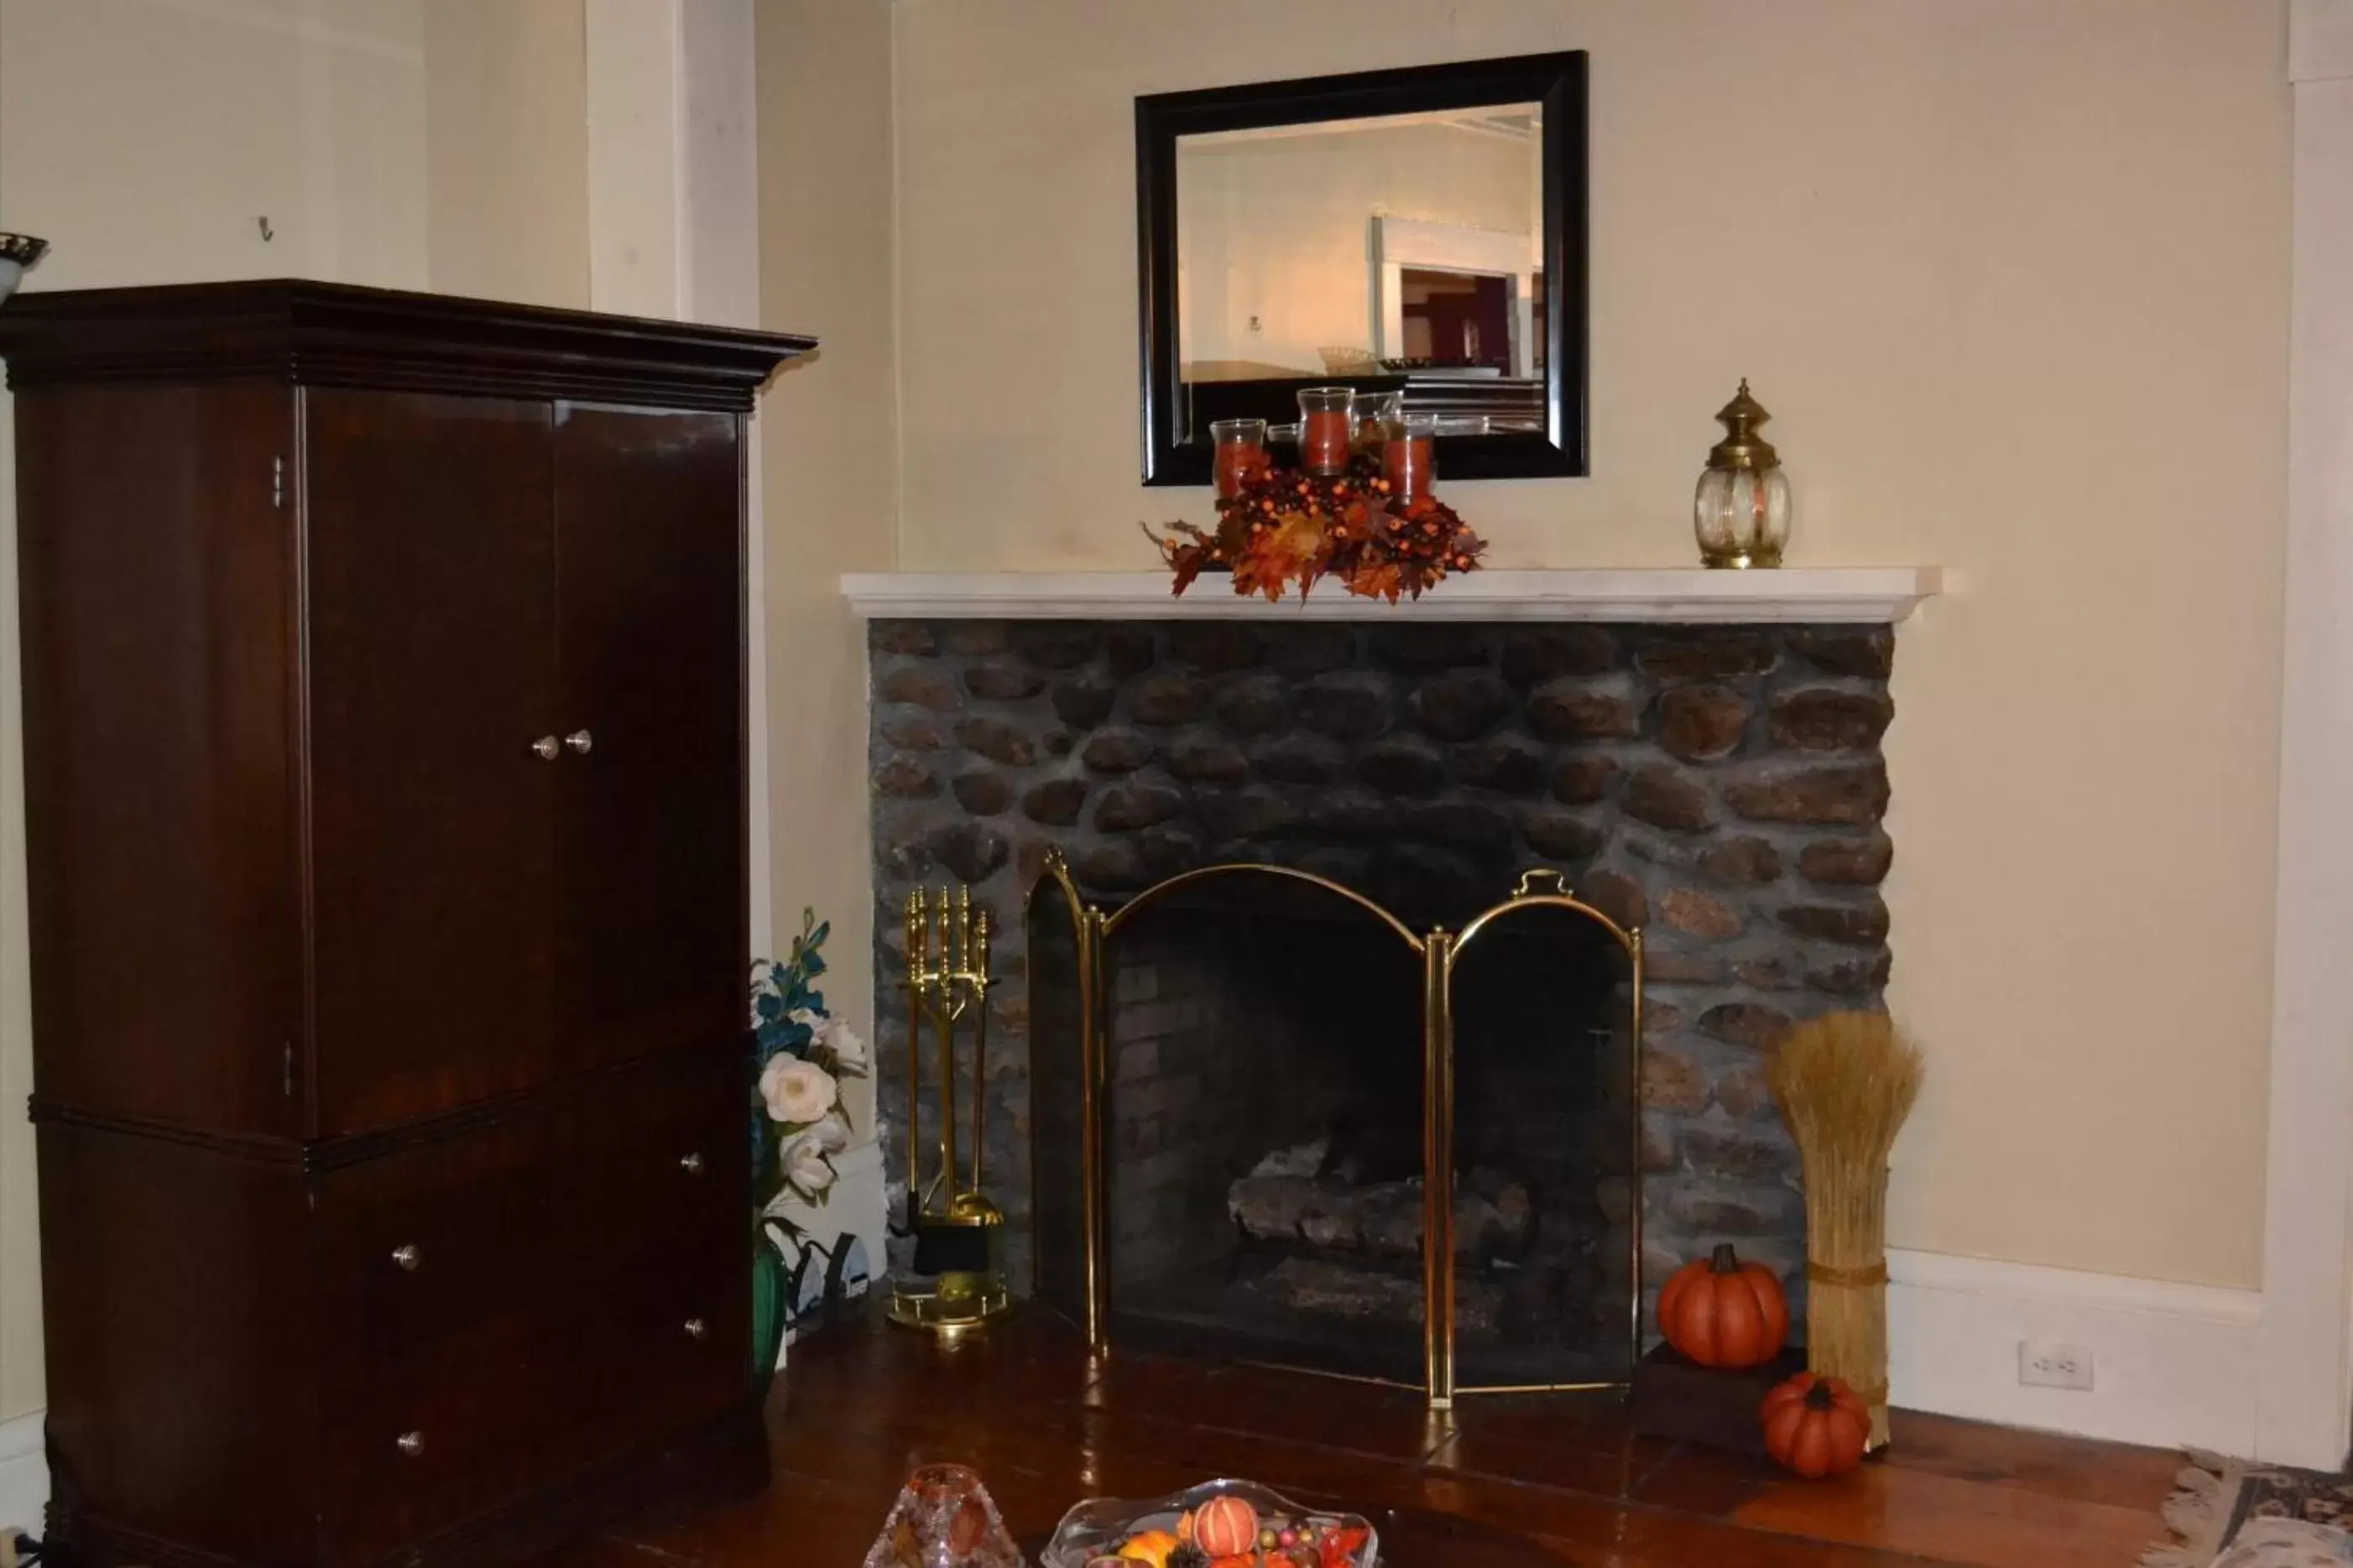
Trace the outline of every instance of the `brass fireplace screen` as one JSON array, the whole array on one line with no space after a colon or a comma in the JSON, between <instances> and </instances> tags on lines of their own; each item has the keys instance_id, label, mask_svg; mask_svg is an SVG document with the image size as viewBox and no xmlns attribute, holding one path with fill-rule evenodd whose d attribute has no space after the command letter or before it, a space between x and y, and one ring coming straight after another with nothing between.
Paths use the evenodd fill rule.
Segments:
<instances>
[{"instance_id":1,"label":"brass fireplace screen","mask_svg":"<svg viewBox=\"0 0 2353 1568\"><path fill-rule=\"evenodd\" d=\"M1027 913L1037 1296L1082 1326L1092 1349L1129 1342L1419 1388L1438 1408L1460 1395L1623 1384L1640 1351L1641 935L1574 896L1560 872L1530 870L1511 897L1450 929L1434 920L1419 931L1362 892L1310 871L1252 864L1215 866L1160 881L1109 913L1087 903L1058 855L1030 892Z\"/></svg>"}]
</instances>

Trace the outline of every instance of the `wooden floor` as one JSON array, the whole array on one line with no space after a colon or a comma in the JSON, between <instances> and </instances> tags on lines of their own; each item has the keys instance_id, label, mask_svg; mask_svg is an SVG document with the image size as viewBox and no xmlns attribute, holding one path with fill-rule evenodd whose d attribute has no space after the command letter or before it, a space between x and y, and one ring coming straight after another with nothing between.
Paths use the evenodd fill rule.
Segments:
<instances>
[{"instance_id":1,"label":"wooden floor","mask_svg":"<svg viewBox=\"0 0 2353 1568\"><path fill-rule=\"evenodd\" d=\"M921 1461L957 1460L981 1472L1022 1547L1034 1553L1065 1509L1084 1496L1154 1497L1214 1476L1250 1477L1303 1501L1384 1515L1384 1568L1488 1568L1561 1563L1603 1568L1852 1568L1966 1564L1994 1568L2126 1568L2163 1531L2157 1511L2182 1459L2176 1454L1898 1413L1893 1447L1854 1475L1819 1485L1782 1479L1763 1463L1630 1436L1615 1395L1489 1397L1437 1419L1409 1393L1243 1368L1121 1355L1092 1366L1071 1330L1034 1310L952 1351L877 1323L838 1329L798 1346L768 1408L776 1478L765 1493L739 1502L643 1520L549 1558L543 1568L856 1567L908 1470Z\"/></svg>"}]
</instances>

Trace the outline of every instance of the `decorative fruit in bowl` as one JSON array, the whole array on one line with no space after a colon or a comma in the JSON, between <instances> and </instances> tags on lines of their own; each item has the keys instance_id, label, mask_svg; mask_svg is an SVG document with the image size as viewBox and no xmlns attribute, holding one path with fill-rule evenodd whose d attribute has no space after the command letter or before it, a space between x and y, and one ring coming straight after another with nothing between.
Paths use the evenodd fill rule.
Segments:
<instances>
[{"instance_id":1,"label":"decorative fruit in bowl","mask_svg":"<svg viewBox=\"0 0 2353 1568\"><path fill-rule=\"evenodd\" d=\"M1073 1508L1058 1527L1041 1559L1042 1568L1377 1568L1377 1539L1368 1521L1358 1515L1305 1509L1255 1483L1221 1479L1155 1501L1091 1500Z\"/></svg>"}]
</instances>

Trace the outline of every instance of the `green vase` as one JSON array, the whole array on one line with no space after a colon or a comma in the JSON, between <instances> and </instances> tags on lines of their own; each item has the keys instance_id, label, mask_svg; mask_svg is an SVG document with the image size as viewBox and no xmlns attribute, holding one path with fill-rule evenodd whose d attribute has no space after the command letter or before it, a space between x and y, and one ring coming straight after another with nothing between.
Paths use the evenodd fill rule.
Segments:
<instances>
[{"instance_id":1,"label":"green vase","mask_svg":"<svg viewBox=\"0 0 2353 1568\"><path fill-rule=\"evenodd\" d=\"M772 1382L785 1335L790 1305L784 1261L775 1247L762 1235L754 1239L752 1252L751 1386L764 1395Z\"/></svg>"}]
</instances>

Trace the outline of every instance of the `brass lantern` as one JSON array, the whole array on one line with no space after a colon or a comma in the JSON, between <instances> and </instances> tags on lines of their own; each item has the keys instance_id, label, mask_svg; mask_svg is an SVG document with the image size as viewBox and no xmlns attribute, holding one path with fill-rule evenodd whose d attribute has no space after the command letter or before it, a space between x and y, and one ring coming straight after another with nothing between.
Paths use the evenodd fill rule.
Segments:
<instances>
[{"instance_id":1,"label":"brass lantern","mask_svg":"<svg viewBox=\"0 0 2353 1568\"><path fill-rule=\"evenodd\" d=\"M1753 397L1744 378L1735 397L1715 417L1725 426L1727 436L1712 449L1694 497L1694 529L1704 564L1712 568L1779 567L1789 531L1790 490L1775 448L1756 433L1771 416Z\"/></svg>"}]
</instances>

